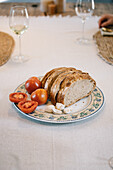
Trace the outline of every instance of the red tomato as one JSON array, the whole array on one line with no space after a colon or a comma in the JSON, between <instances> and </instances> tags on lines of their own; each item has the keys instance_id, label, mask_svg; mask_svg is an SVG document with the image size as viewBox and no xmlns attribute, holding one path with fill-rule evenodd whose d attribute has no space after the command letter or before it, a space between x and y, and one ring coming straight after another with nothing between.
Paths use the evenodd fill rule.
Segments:
<instances>
[{"instance_id":1,"label":"red tomato","mask_svg":"<svg viewBox=\"0 0 113 170\"><path fill-rule=\"evenodd\" d=\"M27 96L28 97L26 93L18 92L14 92L16 93L11 93L9 96L10 101L15 103L19 103L18 102L27 100Z\"/></svg>"},{"instance_id":2,"label":"red tomato","mask_svg":"<svg viewBox=\"0 0 113 170\"><path fill-rule=\"evenodd\" d=\"M28 93L30 94L37 89L41 87L41 81L36 77L32 77L28 79L25 83L25 87Z\"/></svg>"},{"instance_id":3,"label":"red tomato","mask_svg":"<svg viewBox=\"0 0 113 170\"><path fill-rule=\"evenodd\" d=\"M37 101L39 105L45 104L47 102L48 96L47 91L44 89L38 89L34 91L31 95L31 100L36 101Z\"/></svg>"},{"instance_id":4,"label":"red tomato","mask_svg":"<svg viewBox=\"0 0 113 170\"><path fill-rule=\"evenodd\" d=\"M34 101L26 100L28 101L22 101L18 103L18 105L19 109L25 113L30 113L34 111L38 105L38 102Z\"/></svg>"}]
</instances>

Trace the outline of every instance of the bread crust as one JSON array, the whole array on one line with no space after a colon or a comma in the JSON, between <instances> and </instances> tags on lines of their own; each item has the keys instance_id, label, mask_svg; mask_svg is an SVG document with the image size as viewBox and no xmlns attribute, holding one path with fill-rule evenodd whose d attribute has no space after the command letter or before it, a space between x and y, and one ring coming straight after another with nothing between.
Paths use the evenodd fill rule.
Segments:
<instances>
[{"instance_id":1,"label":"bread crust","mask_svg":"<svg viewBox=\"0 0 113 170\"><path fill-rule=\"evenodd\" d=\"M52 84L57 76L61 73L67 69L64 67L60 67L62 68L56 68L47 78L44 85L44 89L46 89L48 93L48 96L50 96L50 89Z\"/></svg>"},{"instance_id":2,"label":"bread crust","mask_svg":"<svg viewBox=\"0 0 113 170\"><path fill-rule=\"evenodd\" d=\"M67 75L69 77L77 73L77 72L81 72L80 71L75 69L76 68L67 68L63 73L59 74L53 83L50 89L50 97L51 101L55 106L56 102L56 98L57 94L60 89L60 87L63 81L66 77Z\"/></svg>"},{"instance_id":3,"label":"bread crust","mask_svg":"<svg viewBox=\"0 0 113 170\"><path fill-rule=\"evenodd\" d=\"M42 88L44 88L45 83L47 79L56 69L53 69L51 70L45 74L46 75L42 78L41 82L42 84Z\"/></svg>"},{"instance_id":4,"label":"bread crust","mask_svg":"<svg viewBox=\"0 0 113 170\"><path fill-rule=\"evenodd\" d=\"M53 73L60 69L65 68L67 67L58 67L60 68L55 68L51 70L45 74L41 81L42 85L42 88L45 88L45 84L48 79L51 75Z\"/></svg>"}]
</instances>

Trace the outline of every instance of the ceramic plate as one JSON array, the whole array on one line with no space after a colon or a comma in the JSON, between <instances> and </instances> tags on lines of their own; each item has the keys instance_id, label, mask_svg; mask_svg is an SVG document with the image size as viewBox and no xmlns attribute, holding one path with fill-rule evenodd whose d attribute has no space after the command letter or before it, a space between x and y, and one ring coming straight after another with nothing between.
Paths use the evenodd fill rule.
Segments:
<instances>
[{"instance_id":1,"label":"ceramic plate","mask_svg":"<svg viewBox=\"0 0 113 170\"><path fill-rule=\"evenodd\" d=\"M72 106L69 106L75 109L71 113L63 114L56 114L48 113L40 110L44 110L39 108L44 107L44 105L42 106L38 106L36 110L33 112L29 114L27 114L23 112L18 108L16 104L14 104L14 105L19 112L24 115L32 119L44 122L55 123L69 123L74 122L81 121L87 118L89 118L97 113L102 107L104 103L104 96L101 90L97 87L96 87L94 91L91 94L91 95L77 102ZM25 87L25 82L21 84L16 88L15 92L20 92L27 93L29 95L26 90Z\"/></svg>"}]
</instances>

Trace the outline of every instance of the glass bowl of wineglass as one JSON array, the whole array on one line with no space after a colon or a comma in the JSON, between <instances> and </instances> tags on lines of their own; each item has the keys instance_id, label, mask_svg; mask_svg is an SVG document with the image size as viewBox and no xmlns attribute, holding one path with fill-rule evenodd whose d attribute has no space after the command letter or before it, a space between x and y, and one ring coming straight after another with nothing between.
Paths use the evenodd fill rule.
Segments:
<instances>
[{"instance_id":1,"label":"glass bowl of wineglass","mask_svg":"<svg viewBox=\"0 0 113 170\"><path fill-rule=\"evenodd\" d=\"M86 20L87 19L92 16L93 12L95 8L94 0L77 0L75 9L77 16L81 18L83 27L82 32L82 37L77 39L77 42L79 42L83 44L85 44L89 43L89 40L85 38L84 33L84 27Z\"/></svg>"},{"instance_id":2,"label":"glass bowl of wineglass","mask_svg":"<svg viewBox=\"0 0 113 170\"><path fill-rule=\"evenodd\" d=\"M30 57L22 55L21 50L21 36L28 28L29 23L29 19L28 15L27 8L23 6L13 6L15 7L11 7L9 18L9 26L12 31L17 35L18 35L19 39L19 54L15 56L12 57L12 59L13 61L18 63L22 63L30 59L28 58Z\"/></svg>"},{"instance_id":3,"label":"glass bowl of wineglass","mask_svg":"<svg viewBox=\"0 0 113 170\"><path fill-rule=\"evenodd\" d=\"M109 162L109 166L113 169L113 157L112 157L107 161Z\"/></svg>"}]
</instances>

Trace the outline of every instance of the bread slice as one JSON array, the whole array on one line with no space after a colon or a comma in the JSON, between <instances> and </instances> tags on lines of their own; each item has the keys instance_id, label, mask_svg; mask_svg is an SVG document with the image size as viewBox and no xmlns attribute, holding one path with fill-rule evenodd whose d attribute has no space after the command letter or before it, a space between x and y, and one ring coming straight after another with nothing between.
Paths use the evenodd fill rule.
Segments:
<instances>
[{"instance_id":1,"label":"bread slice","mask_svg":"<svg viewBox=\"0 0 113 170\"><path fill-rule=\"evenodd\" d=\"M56 102L58 102L64 104L66 107L71 105L83 98L84 98L90 95L93 90L95 89L96 85L95 79L94 81L91 77L90 77L88 73L85 73L81 72L83 73L78 73L70 76L66 76L66 77L61 84L61 86L57 96Z\"/></svg>"},{"instance_id":2,"label":"bread slice","mask_svg":"<svg viewBox=\"0 0 113 170\"><path fill-rule=\"evenodd\" d=\"M57 78L56 78L51 86L50 91L50 97L51 101L55 106L56 102L56 99L58 92L60 89L61 84L66 77L67 75L69 77L79 72L82 72L79 70L74 69L76 68L67 68L64 72L58 75Z\"/></svg>"},{"instance_id":3,"label":"bread slice","mask_svg":"<svg viewBox=\"0 0 113 170\"><path fill-rule=\"evenodd\" d=\"M67 68L63 67L61 68L57 68L50 74L46 80L44 85L44 89L46 89L48 93L48 98L50 95L50 89L52 84L58 75L65 71Z\"/></svg>"},{"instance_id":4,"label":"bread slice","mask_svg":"<svg viewBox=\"0 0 113 170\"><path fill-rule=\"evenodd\" d=\"M62 69L62 67L60 67L58 68L56 68L51 70L45 74L41 81L42 85L42 88L45 88L45 84L47 80L49 77L50 75L51 77L51 74L60 69ZM67 68L65 67L63 67L63 68Z\"/></svg>"},{"instance_id":5,"label":"bread slice","mask_svg":"<svg viewBox=\"0 0 113 170\"><path fill-rule=\"evenodd\" d=\"M53 69L51 70L45 74L41 81L42 85L42 88L44 88L45 83L47 79L52 73L53 71L54 73L55 69Z\"/></svg>"}]
</instances>

